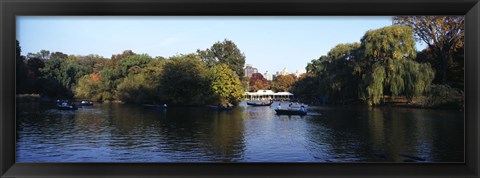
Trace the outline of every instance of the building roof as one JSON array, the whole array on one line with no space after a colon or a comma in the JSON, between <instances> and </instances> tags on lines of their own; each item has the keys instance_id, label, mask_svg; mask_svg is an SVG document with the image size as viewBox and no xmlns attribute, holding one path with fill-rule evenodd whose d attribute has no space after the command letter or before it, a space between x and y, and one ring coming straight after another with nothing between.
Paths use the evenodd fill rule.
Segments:
<instances>
[{"instance_id":1,"label":"building roof","mask_svg":"<svg viewBox=\"0 0 480 178\"><path fill-rule=\"evenodd\" d=\"M293 95L292 93L288 92L279 92L275 93L271 90L259 90L256 92L245 92L245 95Z\"/></svg>"}]
</instances>

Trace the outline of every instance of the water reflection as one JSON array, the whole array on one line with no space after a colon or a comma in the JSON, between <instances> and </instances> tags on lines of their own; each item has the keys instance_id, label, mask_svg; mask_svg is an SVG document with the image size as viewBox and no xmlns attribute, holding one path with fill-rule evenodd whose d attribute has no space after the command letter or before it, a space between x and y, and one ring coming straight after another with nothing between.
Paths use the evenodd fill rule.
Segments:
<instances>
[{"instance_id":1,"label":"water reflection","mask_svg":"<svg viewBox=\"0 0 480 178\"><path fill-rule=\"evenodd\" d=\"M181 107L164 110L146 110L140 106L120 104L98 104L92 107L85 107L75 111L62 111L37 103L22 103L17 106L17 162L24 162L412 162L462 162L464 153L463 130L463 113L452 111L441 111L389 108L341 107L311 107L310 112L307 116L278 116L272 108L247 106L243 103L232 111L215 111L200 107Z\"/></svg>"}]
</instances>

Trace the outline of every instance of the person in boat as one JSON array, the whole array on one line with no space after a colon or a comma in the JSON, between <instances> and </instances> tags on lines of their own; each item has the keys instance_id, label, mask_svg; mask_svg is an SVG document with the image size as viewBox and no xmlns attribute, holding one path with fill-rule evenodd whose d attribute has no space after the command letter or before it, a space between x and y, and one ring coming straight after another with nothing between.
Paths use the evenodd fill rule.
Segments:
<instances>
[{"instance_id":1,"label":"person in boat","mask_svg":"<svg viewBox=\"0 0 480 178\"><path fill-rule=\"evenodd\" d=\"M306 111L304 105L302 103L301 107L301 111L304 112Z\"/></svg>"},{"instance_id":2,"label":"person in boat","mask_svg":"<svg viewBox=\"0 0 480 178\"><path fill-rule=\"evenodd\" d=\"M281 103L279 103L277 107L277 109L281 109Z\"/></svg>"},{"instance_id":3,"label":"person in boat","mask_svg":"<svg viewBox=\"0 0 480 178\"><path fill-rule=\"evenodd\" d=\"M291 109L293 104L291 101L288 107L288 109Z\"/></svg>"}]
</instances>

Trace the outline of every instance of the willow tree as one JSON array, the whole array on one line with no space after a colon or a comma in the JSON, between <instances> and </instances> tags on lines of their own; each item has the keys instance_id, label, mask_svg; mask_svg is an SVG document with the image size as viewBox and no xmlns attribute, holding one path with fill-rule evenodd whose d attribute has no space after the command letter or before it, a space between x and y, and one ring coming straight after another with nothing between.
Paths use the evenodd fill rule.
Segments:
<instances>
[{"instance_id":1,"label":"willow tree","mask_svg":"<svg viewBox=\"0 0 480 178\"><path fill-rule=\"evenodd\" d=\"M464 16L397 16L392 18L394 23L404 25L410 27L414 30L417 41L421 41L427 44L429 51L432 52L439 65L435 65L438 73L437 78L442 84L446 84L448 79L447 74L450 66L452 62L463 61L463 57L454 57L459 53L463 53L464 39L464 31L465 25L464 20ZM458 73L463 75L463 70ZM433 64L437 64L434 61Z\"/></svg>"},{"instance_id":2,"label":"willow tree","mask_svg":"<svg viewBox=\"0 0 480 178\"><path fill-rule=\"evenodd\" d=\"M429 65L422 65L412 61L416 56L415 45L415 41L412 28L406 26L394 25L374 30L368 31L361 40L361 47L363 58L358 63L354 70L362 76L362 82L360 86L361 91L360 96L364 99L368 99L369 105L374 105L380 103L382 97L385 95L397 96L405 93L408 99L418 95L424 91L426 87L431 83L430 75L434 73ZM420 75L426 75L422 79ZM419 73L426 72L426 74Z\"/></svg>"},{"instance_id":3,"label":"willow tree","mask_svg":"<svg viewBox=\"0 0 480 178\"><path fill-rule=\"evenodd\" d=\"M411 101L415 97L421 96L427 89L430 85L434 79L435 73L429 63L418 63L411 60L403 60L402 64L404 71L403 77L404 83L404 94L407 99Z\"/></svg>"}]
</instances>

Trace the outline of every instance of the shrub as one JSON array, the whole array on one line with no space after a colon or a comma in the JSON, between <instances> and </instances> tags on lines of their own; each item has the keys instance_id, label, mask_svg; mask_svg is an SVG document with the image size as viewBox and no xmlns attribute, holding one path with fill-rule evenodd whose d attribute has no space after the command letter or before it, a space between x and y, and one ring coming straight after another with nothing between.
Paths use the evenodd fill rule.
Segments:
<instances>
[{"instance_id":1,"label":"shrub","mask_svg":"<svg viewBox=\"0 0 480 178\"><path fill-rule=\"evenodd\" d=\"M460 90L451 87L447 85L431 85L428 89L426 95L426 97L421 101L419 101L419 104L423 105L423 107L431 108L448 109L463 109L464 107L464 92Z\"/></svg>"}]
</instances>

